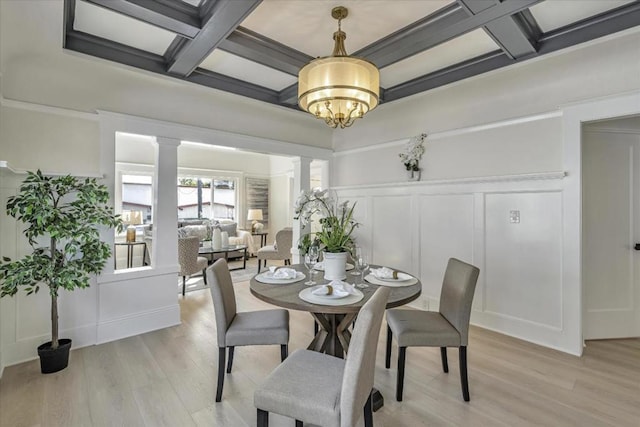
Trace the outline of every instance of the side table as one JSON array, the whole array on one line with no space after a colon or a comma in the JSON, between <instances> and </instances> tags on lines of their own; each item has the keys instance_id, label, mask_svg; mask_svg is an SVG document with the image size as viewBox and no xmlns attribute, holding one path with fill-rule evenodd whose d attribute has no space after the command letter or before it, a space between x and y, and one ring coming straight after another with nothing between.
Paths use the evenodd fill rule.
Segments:
<instances>
[{"instance_id":1,"label":"side table","mask_svg":"<svg viewBox=\"0 0 640 427\"><path fill-rule=\"evenodd\" d=\"M260 236L261 240L260 248L266 246L267 242L267 238L268 232L251 232L252 236Z\"/></svg>"},{"instance_id":2,"label":"side table","mask_svg":"<svg viewBox=\"0 0 640 427\"><path fill-rule=\"evenodd\" d=\"M143 251L142 257L143 261L142 265L144 266L144 261L146 257L147 253L147 249L146 242L142 241L135 242L116 242L114 247L121 246L127 246L127 268L133 268L133 255L134 247L137 246L142 245ZM114 267L115 269L116 255L114 250Z\"/></svg>"}]
</instances>

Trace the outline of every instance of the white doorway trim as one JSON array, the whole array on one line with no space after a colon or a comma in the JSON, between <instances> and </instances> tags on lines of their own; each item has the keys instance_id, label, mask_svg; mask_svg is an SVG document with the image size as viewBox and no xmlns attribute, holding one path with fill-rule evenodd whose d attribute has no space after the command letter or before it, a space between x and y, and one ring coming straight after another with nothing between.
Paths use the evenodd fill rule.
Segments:
<instances>
[{"instance_id":1,"label":"white doorway trim","mask_svg":"<svg viewBox=\"0 0 640 427\"><path fill-rule=\"evenodd\" d=\"M640 114L640 90L561 107L563 114L563 137L564 169L567 175L563 182L563 319L564 330L563 334L571 353L578 355L582 354L584 343L583 334L584 300L582 280L582 123L586 122Z\"/></svg>"}]
</instances>

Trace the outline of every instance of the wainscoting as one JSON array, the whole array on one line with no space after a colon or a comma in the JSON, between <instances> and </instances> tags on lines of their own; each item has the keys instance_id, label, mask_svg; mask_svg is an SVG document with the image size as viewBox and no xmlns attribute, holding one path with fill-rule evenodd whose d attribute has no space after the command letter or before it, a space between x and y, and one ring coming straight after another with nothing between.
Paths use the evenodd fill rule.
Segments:
<instances>
[{"instance_id":1,"label":"wainscoting","mask_svg":"<svg viewBox=\"0 0 640 427\"><path fill-rule=\"evenodd\" d=\"M358 243L369 253L372 263L393 266L420 277L423 284L423 294L413 304L415 308L437 310L442 279L448 258L455 257L477 265L481 270L473 306L472 323L493 330L564 351L572 352L567 343L563 319L566 314L563 307L562 218L562 188L564 172L536 174L364 186L340 187L336 189L340 198L356 201L355 215L362 224L357 231Z\"/></svg>"}]
</instances>

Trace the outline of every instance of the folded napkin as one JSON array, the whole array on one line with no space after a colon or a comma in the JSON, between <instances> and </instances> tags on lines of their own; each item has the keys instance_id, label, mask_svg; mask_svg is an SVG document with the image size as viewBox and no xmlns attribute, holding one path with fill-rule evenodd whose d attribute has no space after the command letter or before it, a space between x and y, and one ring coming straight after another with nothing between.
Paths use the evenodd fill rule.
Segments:
<instances>
[{"instance_id":1,"label":"folded napkin","mask_svg":"<svg viewBox=\"0 0 640 427\"><path fill-rule=\"evenodd\" d=\"M355 287L349 283L338 280L333 280L333 281L314 290L311 294L322 296L332 295L341 296L346 296L351 294L355 294Z\"/></svg>"},{"instance_id":2,"label":"folded napkin","mask_svg":"<svg viewBox=\"0 0 640 427\"><path fill-rule=\"evenodd\" d=\"M295 279L297 276L297 272L295 269L289 268L283 268L275 269L274 267L273 271L270 267L271 274L272 272L271 278L276 279Z\"/></svg>"},{"instance_id":3,"label":"folded napkin","mask_svg":"<svg viewBox=\"0 0 640 427\"><path fill-rule=\"evenodd\" d=\"M387 267L380 267L382 268L375 269L375 268L370 270L371 272L374 276L375 277L379 279L396 279L398 278L397 274L398 272L397 271ZM395 277L394 275L395 272Z\"/></svg>"}]
</instances>

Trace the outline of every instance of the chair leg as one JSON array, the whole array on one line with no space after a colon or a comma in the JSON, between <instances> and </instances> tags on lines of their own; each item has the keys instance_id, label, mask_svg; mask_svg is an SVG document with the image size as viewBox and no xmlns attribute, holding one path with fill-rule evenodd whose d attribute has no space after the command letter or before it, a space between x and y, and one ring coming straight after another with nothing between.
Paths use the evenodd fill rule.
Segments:
<instances>
[{"instance_id":1,"label":"chair leg","mask_svg":"<svg viewBox=\"0 0 640 427\"><path fill-rule=\"evenodd\" d=\"M447 373L449 372L448 365L447 352L447 348L445 347L440 347L441 353L442 364L443 370L446 374Z\"/></svg>"},{"instance_id":2,"label":"chair leg","mask_svg":"<svg viewBox=\"0 0 640 427\"><path fill-rule=\"evenodd\" d=\"M223 388L225 371L225 367L226 347L219 347L218 364L218 376L216 396L216 402L220 402L221 400Z\"/></svg>"},{"instance_id":3,"label":"chair leg","mask_svg":"<svg viewBox=\"0 0 640 427\"><path fill-rule=\"evenodd\" d=\"M372 394L371 392L365 404L364 409L364 426L367 427L373 427L373 411L372 398Z\"/></svg>"},{"instance_id":4,"label":"chair leg","mask_svg":"<svg viewBox=\"0 0 640 427\"><path fill-rule=\"evenodd\" d=\"M286 344L282 345L281 346L281 362L285 360L287 358L288 354L288 345Z\"/></svg>"},{"instance_id":5,"label":"chair leg","mask_svg":"<svg viewBox=\"0 0 640 427\"><path fill-rule=\"evenodd\" d=\"M303 427L303 422L299 420L296 419L295 422L295 426L298 427Z\"/></svg>"},{"instance_id":6,"label":"chair leg","mask_svg":"<svg viewBox=\"0 0 640 427\"><path fill-rule=\"evenodd\" d=\"M259 409L257 409L257 427L268 427L269 421L269 413L266 411Z\"/></svg>"},{"instance_id":7,"label":"chair leg","mask_svg":"<svg viewBox=\"0 0 640 427\"><path fill-rule=\"evenodd\" d=\"M208 285L207 278L206 269L202 271L204 282L205 285Z\"/></svg>"},{"instance_id":8,"label":"chair leg","mask_svg":"<svg viewBox=\"0 0 640 427\"><path fill-rule=\"evenodd\" d=\"M459 357L460 371L462 391L464 401L470 401L468 380L467 371L467 357L466 346L459 346Z\"/></svg>"},{"instance_id":9,"label":"chair leg","mask_svg":"<svg viewBox=\"0 0 640 427\"><path fill-rule=\"evenodd\" d=\"M386 344L385 363L385 368L388 369L390 368L391 358L392 337L392 333L391 329L388 325L387 328L387 340Z\"/></svg>"},{"instance_id":10,"label":"chair leg","mask_svg":"<svg viewBox=\"0 0 640 427\"><path fill-rule=\"evenodd\" d=\"M182 289L182 295L185 296L186 286L186 276L182 276L183 280Z\"/></svg>"},{"instance_id":11,"label":"chair leg","mask_svg":"<svg viewBox=\"0 0 640 427\"><path fill-rule=\"evenodd\" d=\"M396 400L400 402L403 397L403 391L404 375L406 355L406 347L399 347L398 356L398 366L397 381Z\"/></svg>"},{"instance_id":12,"label":"chair leg","mask_svg":"<svg viewBox=\"0 0 640 427\"><path fill-rule=\"evenodd\" d=\"M259 258L258 261L258 273L260 273L261 269L261 264L262 262Z\"/></svg>"},{"instance_id":13,"label":"chair leg","mask_svg":"<svg viewBox=\"0 0 640 427\"><path fill-rule=\"evenodd\" d=\"M229 346L228 349L229 349L228 354L227 370L226 372L231 374L233 361L234 353L234 346Z\"/></svg>"}]
</instances>

